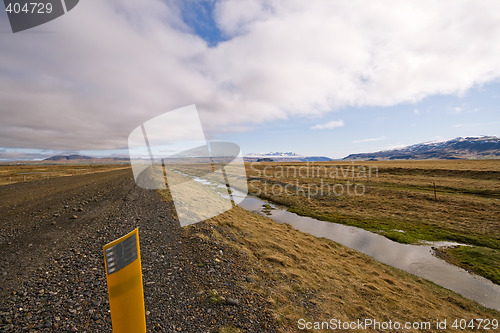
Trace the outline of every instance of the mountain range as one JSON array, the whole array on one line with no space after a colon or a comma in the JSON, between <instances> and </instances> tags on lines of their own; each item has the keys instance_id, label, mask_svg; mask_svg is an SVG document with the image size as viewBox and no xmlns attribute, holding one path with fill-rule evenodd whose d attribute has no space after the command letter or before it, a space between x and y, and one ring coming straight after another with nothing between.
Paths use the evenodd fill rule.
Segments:
<instances>
[{"instance_id":1,"label":"mountain range","mask_svg":"<svg viewBox=\"0 0 500 333\"><path fill-rule=\"evenodd\" d=\"M130 158L112 157L107 157L99 158L82 155L74 154L69 155L56 155L37 162L38 164L42 163L43 164L105 164L128 163Z\"/></svg>"},{"instance_id":2,"label":"mountain range","mask_svg":"<svg viewBox=\"0 0 500 333\"><path fill-rule=\"evenodd\" d=\"M479 137L459 137L451 140L440 142L428 142L390 150L380 151L372 153L365 153L351 154L344 158L344 160L413 160L436 159L473 159L500 158L500 138L493 136L483 136Z\"/></svg>"},{"instance_id":3,"label":"mountain range","mask_svg":"<svg viewBox=\"0 0 500 333\"><path fill-rule=\"evenodd\" d=\"M439 142L429 142L407 146L400 148L369 153L362 153L350 154L342 160L413 160L436 159L496 159L500 158L500 138L493 136L481 136L479 137L459 137L451 140ZM268 153L254 153L245 155L245 161L250 162L262 161L285 162L316 162L331 161L330 157L320 156L305 156L291 152L270 152ZM102 164L125 163L129 162L128 158L109 157L99 158L75 154L69 155L56 155L37 162L37 163L60 164Z\"/></svg>"},{"instance_id":4,"label":"mountain range","mask_svg":"<svg viewBox=\"0 0 500 333\"><path fill-rule=\"evenodd\" d=\"M44 159L44 161L65 161L82 160L86 160L95 159L92 157L87 156L74 154L72 155L57 155Z\"/></svg>"},{"instance_id":5,"label":"mountain range","mask_svg":"<svg viewBox=\"0 0 500 333\"><path fill-rule=\"evenodd\" d=\"M246 162L254 162L258 161L267 162L316 162L329 161L333 160L324 156L304 156L291 152L272 152L268 153L257 153L247 154L244 158Z\"/></svg>"}]
</instances>

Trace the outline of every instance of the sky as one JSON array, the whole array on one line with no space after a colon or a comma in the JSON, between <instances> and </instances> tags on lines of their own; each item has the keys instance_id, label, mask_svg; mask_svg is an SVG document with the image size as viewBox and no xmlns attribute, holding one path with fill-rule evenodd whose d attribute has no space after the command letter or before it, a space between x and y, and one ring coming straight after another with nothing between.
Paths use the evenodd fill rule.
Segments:
<instances>
[{"instance_id":1,"label":"sky","mask_svg":"<svg viewBox=\"0 0 500 333\"><path fill-rule=\"evenodd\" d=\"M500 135L500 1L409 1L237 0L174 0L108 1L84 0L66 15L38 27L12 34L5 11L0 10L0 160L39 159L62 153L79 153L95 156L127 156L127 136L145 121L169 111L196 104L207 139L236 142L245 154L276 151L341 158L351 153L370 152L424 142L444 140L461 136Z\"/></svg>"}]
</instances>

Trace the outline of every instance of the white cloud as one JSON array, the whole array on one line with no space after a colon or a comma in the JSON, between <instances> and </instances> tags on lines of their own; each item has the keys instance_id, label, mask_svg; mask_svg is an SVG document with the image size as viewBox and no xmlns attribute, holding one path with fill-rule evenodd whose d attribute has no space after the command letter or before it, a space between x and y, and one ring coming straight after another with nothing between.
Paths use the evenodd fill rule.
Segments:
<instances>
[{"instance_id":1,"label":"white cloud","mask_svg":"<svg viewBox=\"0 0 500 333\"><path fill-rule=\"evenodd\" d=\"M220 1L217 5L215 12L215 16L219 29L227 35L235 37L234 36L249 32L250 28L257 22L262 22L272 18L272 6L273 4L266 1L244 0L240 0L236 1Z\"/></svg>"},{"instance_id":2,"label":"white cloud","mask_svg":"<svg viewBox=\"0 0 500 333\"><path fill-rule=\"evenodd\" d=\"M0 149L0 161L24 160L41 160L46 158L58 154L54 151L48 152L50 151L34 151L30 150L26 151L17 149Z\"/></svg>"},{"instance_id":3,"label":"white cloud","mask_svg":"<svg viewBox=\"0 0 500 333\"><path fill-rule=\"evenodd\" d=\"M476 128L483 127L489 125L491 125L500 124L500 122L490 122L488 123L469 123L455 124L451 126L454 128Z\"/></svg>"},{"instance_id":4,"label":"white cloud","mask_svg":"<svg viewBox=\"0 0 500 333\"><path fill-rule=\"evenodd\" d=\"M457 114L461 113L464 109L461 107L454 107L447 113L452 114Z\"/></svg>"},{"instance_id":5,"label":"white cloud","mask_svg":"<svg viewBox=\"0 0 500 333\"><path fill-rule=\"evenodd\" d=\"M312 130L316 130L333 129L338 127L342 127L344 126L344 122L341 120L334 120L323 124L319 124L311 127Z\"/></svg>"},{"instance_id":6,"label":"white cloud","mask_svg":"<svg viewBox=\"0 0 500 333\"><path fill-rule=\"evenodd\" d=\"M53 33L26 32L0 35L0 134L0 146L69 149L108 149L125 147L129 132L144 121L169 110L195 103L201 112L209 136L222 131L243 129L267 121L298 116L318 116L337 109L352 106L386 106L404 102L413 102L430 95L462 93L471 87L500 77L500 1L420 1L416 2L316 1L291 0L219 1L215 10L217 23L230 40L211 48L184 25L174 1L146 0L138 2L84 0L68 14L36 29ZM5 13L0 18L0 27L8 31Z\"/></svg>"},{"instance_id":7,"label":"white cloud","mask_svg":"<svg viewBox=\"0 0 500 333\"><path fill-rule=\"evenodd\" d=\"M477 108L472 109L468 109L463 107L454 107L447 113L452 114L469 113L475 113L479 111L479 109Z\"/></svg>"},{"instance_id":8,"label":"white cloud","mask_svg":"<svg viewBox=\"0 0 500 333\"><path fill-rule=\"evenodd\" d=\"M384 136L382 137L372 138L357 140L351 142L356 143L362 143L369 142L378 141L386 139L386 137Z\"/></svg>"}]
</instances>

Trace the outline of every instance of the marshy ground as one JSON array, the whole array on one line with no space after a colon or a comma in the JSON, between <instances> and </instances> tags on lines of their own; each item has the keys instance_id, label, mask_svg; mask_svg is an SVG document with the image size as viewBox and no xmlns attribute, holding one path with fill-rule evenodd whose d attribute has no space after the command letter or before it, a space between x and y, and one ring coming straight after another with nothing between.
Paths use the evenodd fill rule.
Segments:
<instances>
[{"instance_id":1,"label":"marshy ground","mask_svg":"<svg viewBox=\"0 0 500 333\"><path fill-rule=\"evenodd\" d=\"M499 283L500 277L500 160L452 160L448 161L396 161L293 163L252 163L247 166L250 193L283 205L290 211L322 220L351 225L375 232L400 243L417 243L421 241L452 241L472 245L466 249L450 249L448 258L455 258L452 262Z\"/></svg>"}]
</instances>

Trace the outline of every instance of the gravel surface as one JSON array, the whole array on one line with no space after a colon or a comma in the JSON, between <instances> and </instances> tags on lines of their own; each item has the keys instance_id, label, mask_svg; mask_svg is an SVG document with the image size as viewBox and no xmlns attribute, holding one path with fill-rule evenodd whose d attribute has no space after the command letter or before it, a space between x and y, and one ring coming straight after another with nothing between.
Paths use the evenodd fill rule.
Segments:
<instances>
[{"instance_id":1,"label":"gravel surface","mask_svg":"<svg viewBox=\"0 0 500 333\"><path fill-rule=\"evenodd\" d=\"M147 325L148 331L169 332L218 332L221 328L234 327L244 332L273 332L277 330L265 299L247 286L256 282L247 276L249 269L238 255L211 238L210 226L201 222L187 231L179 227L172 203L163 201L157 191L139 189L135 184L130 169L0 186L0 332L112 332L102 250L103 245L139 227ZM202 239L193 235L193 230L208 235Z\"/></svg>"}]
</instances>

